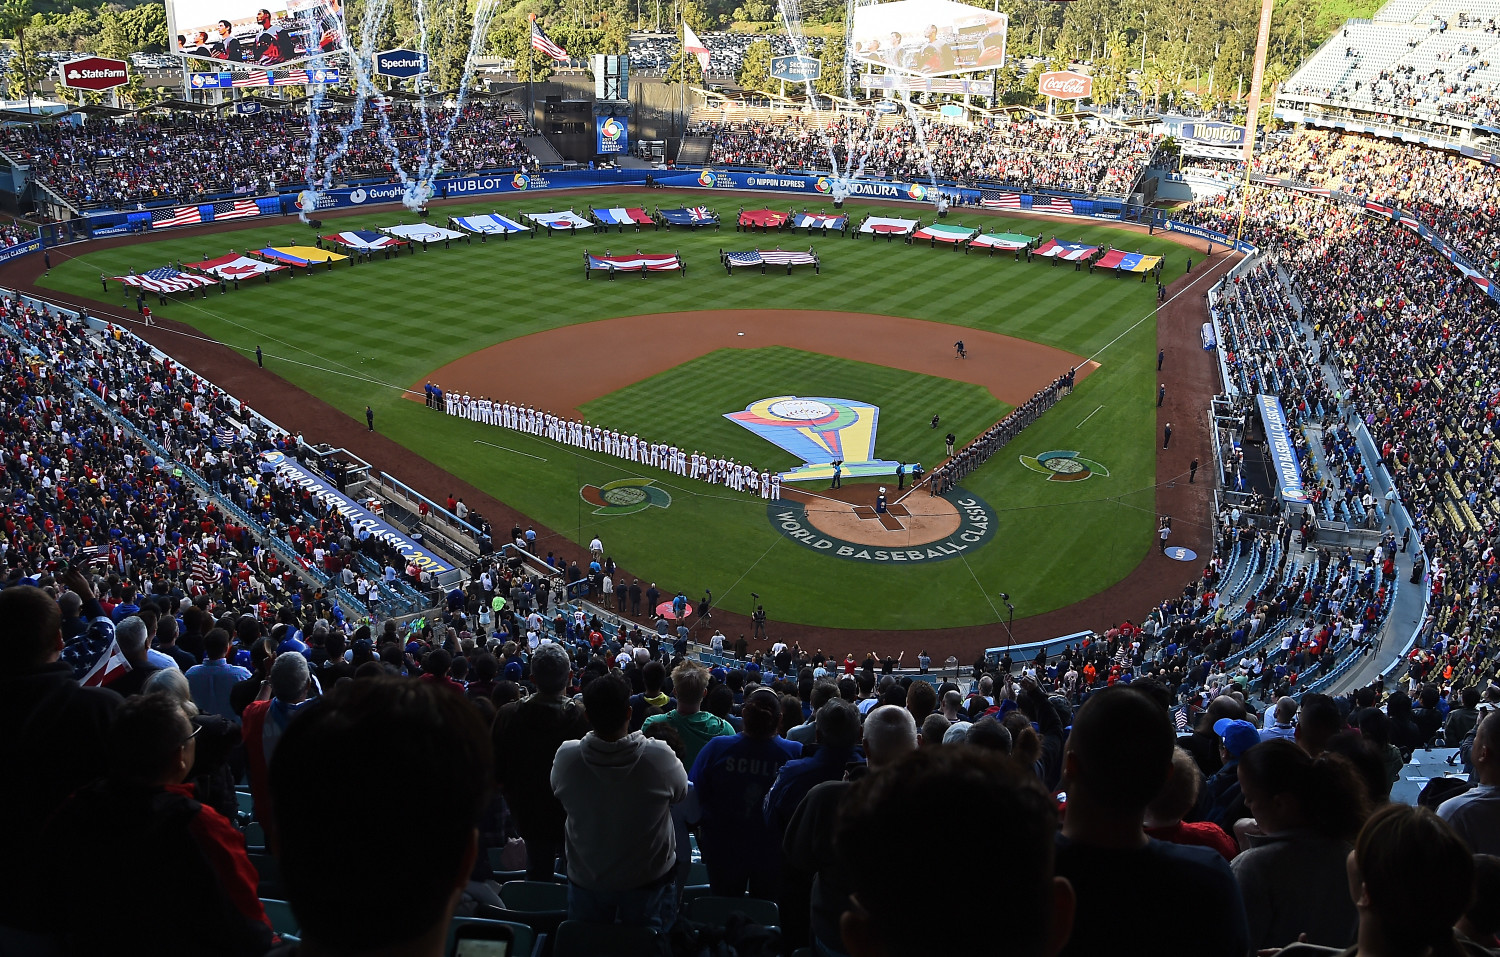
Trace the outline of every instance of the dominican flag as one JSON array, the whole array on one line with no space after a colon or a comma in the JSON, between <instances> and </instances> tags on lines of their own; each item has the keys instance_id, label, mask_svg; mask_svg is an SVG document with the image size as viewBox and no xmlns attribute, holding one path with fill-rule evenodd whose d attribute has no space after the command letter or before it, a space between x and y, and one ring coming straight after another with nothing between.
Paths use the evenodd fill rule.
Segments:
<instances>
[{"instance_id":1,"label":"dominican flag","mask_svg":"<svg viewBox=\"0 0 1500 957\"><path fill-rule=\"evenodd\" d=\"M83 687L104 687L131 670L131 666L123 654L117 639L113 639L108 649L80 681Z\"/></svg>"},{"instance_id":2,"label":"dominican flag","mask_svg":"<svg viewBox=\"0 0 1500 957\"><path fill-rule=\"evenodd\" d=\"M201 276L185 273L170 267L162 267L143 274L113 277L124 284L162 294L188 291L200 287L216 285L216 280Z\"/></svg>"},{"instance_id":3,"label":"dominican flag","mask_svg":"<svg viewBox=\"0 0 1500 957\"><path fill-rule=\"evenodd\" d=\"M570 59L568 53L548 37L534 19L531 22L531 44L532 48L555 60L566 61Z\"/></svg>"},{"instance_id":4,"label":"dominican flag","mask_svg":"<svg viewBox=\"0 0 1500 957\"><path fill-rule=\"evenodd\" d=\"M1032 211L1072 214L1073 210L1072 203L1068 200L1055 197L1033 197Z\"/></svg>"},{"instance_id":5,"label":"dominican flag","mask_svg":"<svg viewBox=\"0 0 1500 957\"><path fill-rule=\"evenodd\" d=\"M697 57L703 73L707 75L710 61L710 51L703 42L690 27L684 22L683 26L684 30L683 49L684 55L693 54Z\"/></svg>"},{"instance_id":6,"label":"dominican flag","mask_svg":"<svg viewBox=\"0 0 1500 957\"><path fill-rule=\"evenodd\" d=\"M1019 194L994 190L982 190L980 203L981 207L1000 209L1022 209L1022 196Z\"/></svg>"},{"instance_id":7,"label":"dominican flag","mask_svg":"<svg viewBox=\"0 0 1500 957\"><path fill-rule=\"evenodd\" d=\"M260 208L254 200L241 200L218 202L213 204L215 220L227 220L254 217L261 214Z\"/></svg>"},{"instance_id":8,"label":"dominican flag","mask_svg":"<svg viewBox=\"0 0 1500 957\"><path fill-rule=\"evenodd\" d=\"M163 228L202 223L201 211L198 206L184 206L186 207L157 209L152 211L152 228Z\"/></svg>"}]
</instances>

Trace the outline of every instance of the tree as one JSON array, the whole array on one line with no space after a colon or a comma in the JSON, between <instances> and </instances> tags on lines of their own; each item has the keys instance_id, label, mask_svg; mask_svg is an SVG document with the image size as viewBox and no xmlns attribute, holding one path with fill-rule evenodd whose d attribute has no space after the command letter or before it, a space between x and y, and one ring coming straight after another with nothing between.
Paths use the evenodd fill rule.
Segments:
<instances>
[{"instance_id":1,"label":"tree","mask_svg":"<svg viewBox=\"0 0 1500 957\"><path fill-rule=\"evenodd\" d=\"M684 54L680 49L669 65L664 77L669 82L677 82L683 80L690 84L697 85L702 85L704 76L700 63L696 54Z\"/></svg>"},{"instance_id":2,"label":"tree","mask_svg":"<svg viewBox=\"0 0 1500 957\"><path fill-rule=\"evenodd\" d=\"M134 52L161 53L167 49L167 24L164 5L144 4L118 12L107 7L100 10L97 52L104 56L123 58Z\"/></svg>"},{"instance_id":3,"label":"tree","mask_svg":"<svg viewBox=\"0 0 1500 957\"><path fill-rule=\"evenodd\" d=\"M820 58L820 75L814 84L815 91L825 95L846 96L846 67L845 63L846 51L844 35L841 33L826 39Z\"/></svg>"},{"instance_id":4,"label":"tree","mask_svg":"<svg viewBox=\"0 0 1500 957\"><path fill-rule=\"evenodd\" d=\"M768 40L757 40L748 47L742 59L741 68L736 80L742 88L763 91L773 91L779 83L771 78L770 70L773 51Z\"/></svg>"}]
</instances>

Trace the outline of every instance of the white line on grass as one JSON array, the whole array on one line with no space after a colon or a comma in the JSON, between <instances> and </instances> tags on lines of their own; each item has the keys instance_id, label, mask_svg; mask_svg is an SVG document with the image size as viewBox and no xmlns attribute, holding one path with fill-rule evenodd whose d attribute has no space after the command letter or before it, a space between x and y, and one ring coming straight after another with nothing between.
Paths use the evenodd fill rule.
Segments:
<instances>
[{"instance_id":1,"label":"white line on grass","mask_svg":"<svg viewBox=\"0 0 1500 957\"><path fill-rule=\"evenodd\" d=\"M726 591L719 596L717 603L720 607L724 607L724 600L765 557L782 540L782 536L778 532L771 544L760 557L756 559Z\"/></svg>"},{"instance_id":2,"label":"white line on grass","mask_svg":"<svg viewBox=\"0 0 1500 957\"><path fill-rule=\"evenodd\" d=\"M995 615L998 623L1002 618L990 597L987 591L973 571L967 560L966 556L960 555L961 560L967 569Z\"/></svg>"},{"instance_id":3,"label":"white line on grass","mask_svg":"<svg viewBox=\"0 0 1500 957\"><path fill-rule=\"evenodd\" d=\"M549 460L545 458L493 443L480 440L474 440L474 444L480 444L525 456L545 462Z\"/></svg>"},{"instance_id":4,"label":"white line on grass","mask_svg":"<svg viewBox=\"0 0 1500 957\"><path fill-rule=\"evenodd\" d=\"M1090 418L1105 407L1101 405L1098 407L1075 426L1075 430L1079 428Z\"/></svg>"},{"instance_id":5,"label":"white line on grass","mask_svg":"<svg viewBox=\"0 0 1500 957\"><path fill-rule=\"evenodd\" d=\"M1149 311L1129 327L1086 359L1085 362L1095 360L1108 349L1125 337L1167 305L1171 304L1194 288L1203 279L1208 277L1215 267L1209 267L1180 291L1172 296Z\"/></svg>"}]
</instances>

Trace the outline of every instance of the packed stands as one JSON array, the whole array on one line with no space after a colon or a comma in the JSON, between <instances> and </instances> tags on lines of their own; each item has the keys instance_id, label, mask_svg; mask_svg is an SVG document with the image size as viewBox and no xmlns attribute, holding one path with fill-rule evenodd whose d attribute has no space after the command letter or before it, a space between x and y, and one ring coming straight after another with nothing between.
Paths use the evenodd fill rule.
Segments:
<instances>
[{"instance_id":1,"label":"packed stands","mask_svg":"<svg viewBox=\"0 0 1500 957\"><path fill-rule=\"evenodd\" d=\"M708 74L716 76L737 77L741 69L745 53L752 44L763 41L770 45L773 56L793 55L798 52L791 38L783 33L761 34L711 33L705 32L700 36L710 52ZM664 73L681 52L681 41L676 33L641 33L630 36L628 52L631 58L631 71L641 73ZM803 53L815 57L822 51L822 41L817 38L808 38Z\"/></svg>"},{"instance_id":2,"label":"packed stands","mask_svg":"<svg viewBox=\"0 0 1500 957\"><path fill-rule=\"evenodd\" d=\"M763 122L697 128L696 133L716 136L710 160L715 165L762 167L773 171L829 169L828 140L831 136L839 169L858 169L863 155L867 175L921 181L934 177L966 184L993 183L1024 189L1058 189L1090 194L1120 195L1128 192L1154 154L1155 142L1149 134L1117 128L1094 129L1028 118L1017 118L970 126L927 123L924 148L910 122L877 124L870 118L840 117L825 129L819 119L783 114Z\"/></svg>"},{"instance_id":3,"label":"packed stands","mask_svg":"<svg viewBox=\"0 0 1500 957\"><path fill-rule=\"evenodd\" d=\"M31 166L32 175L68 202L80 208L174 201L198 202L211 195L272 193L305 183L308 128L305 115L294 111L264 111L253 115L206 118L183 116L92 121L81 128L66 124L38 127L11 126L0 132L0 151L19 163ZM440 131L448 120L444 110L430 110L426 125L413 105L393 101L382 114L370 108L334 168L335 183L374 178L382 182L395 178L388 149L382 142L381 116L389 120L389 131L410 166L421 155L425 125ZM535 133L499 104L468 104L455 127L444 161L447 168L478 171L527 167L534 162L521 139ZM350 122L352 114L347 108L322 111L323 143L318 169L339 141L327 132Z\"/></svg>"}]
</instances>

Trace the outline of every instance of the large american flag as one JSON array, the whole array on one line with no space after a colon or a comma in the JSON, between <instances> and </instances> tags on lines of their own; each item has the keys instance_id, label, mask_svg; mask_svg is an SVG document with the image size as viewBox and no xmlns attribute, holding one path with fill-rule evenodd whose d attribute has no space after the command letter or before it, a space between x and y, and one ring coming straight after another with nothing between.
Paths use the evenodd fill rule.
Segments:
<instances>
[{"instance_id":1,"label":"large american flag","mask_svg":"<svg viewBox=\"0 0 1500 957\"><path fill-rule=\"evenodd\" d=\"M1073 210L1072 203L1068 200L1055 197L1034 197L1032 207L1033 211L1039 211L1071 214Z\"/></svg>"},{"instance_id":2,"label":"large american flag","mask_svg":"<svg viewBox=\"0 0 1500 957\"><path fill-rule=\"evenodd\" d=\"M773 265L792 265L813 264L817 262L815 254L810 250L806 252L792 251L783 251L778 249L769 251L763 250L758 251L761 258L765 263Z\"/></svg>"},{"instance_id":3,"label":"large american flag","mask_svg":"<svg viewBox=\"0 0 1500 957\"><path fill-rule=\"evenodd\" d=\"M217 285L217 280L181 272L173 267L161 267L139 275L118 276L112 278L127 285L159 293L170 293L186 291L200 287Z\"/></svg>"},{"instance_id":4,"label":"large american flag","mask_svg":"<svg viewBox=\"0 0 1500 957\"><path fill-rule=\"evenodd\" d=\"M234 200L214 203L214 220L226 220L259 216L261 211L255 200Z\"/></svg>"},{"instance_id":5,"label":"large american flag","mask_svg":"<svg viewBox=\"0 0 1500 957\"><path fill-rule=\"evenodd\" d=\"M113 639L107 650L79 682L85 687L100 687L105 686L130 671L131 667L116 639Z\"/></svg>"},{"instance_id":6,"label":"large american flag","mask_svg":"<svg viewBox=\"0 0 1500 957\"><path fill-rule=\"evenodd\" d=\"M765 261L758 251L748 251L746 252L729 252L725 254L725 261L730 266L751 266L762 265Z\"/></svg>"},{"instance_id":7,"label":"large american flag","mask_svg":"<svg viewBox=\"0 0 1500 957\"><path fill-rule=\"evenodd\" d=\"M308 84L309 78L307 70L292 70L277 74L264 71L253 70L236 72L232 76L231 84L233 88L245 88Z\"/></svg>"},{"instance_id":8,"label":"large american flag","mask_svg":"<svg viewBox=\"0 0 1500 957\"><path fill-rule=\"evenodd\" d=\"M165 208L152 210L152 228L165 228L193 224L197 224L202 222L201 214L198 206L187 206L175 208Z\"/></svg>"},{"instance_id":9,"label":"large american flag","mask_svg":"<svg viewBox=\"0 0 1500 957\"><path fill-rule=\"evenodd\" d=\"M532 48L556 60L569 60L570 58L566 51L549 38L542 30L540 26L533 20L531 24L531 44Z\"/></svg>"},{"instance_id":10,"label":"large american flag","mask_svg":"<svg viewBox=\"0 0 1500 957\"><path fill-rule=\"evenodd\" d=\"M987 208L1014 209L1020 209L1022 205L1022 198L1019 194L994 190L982 190L980 205Z\"/></svg>"}]
</instances>

